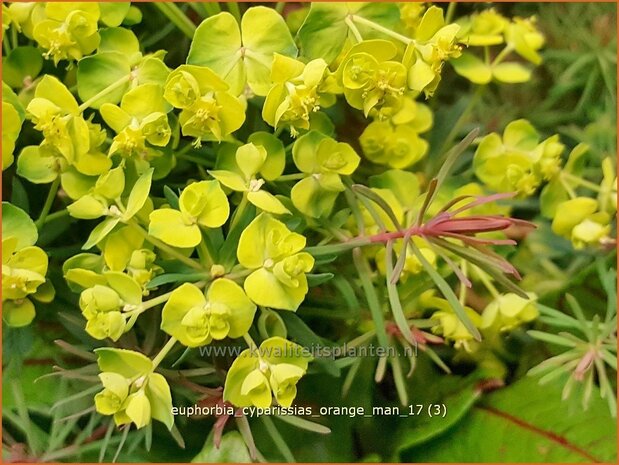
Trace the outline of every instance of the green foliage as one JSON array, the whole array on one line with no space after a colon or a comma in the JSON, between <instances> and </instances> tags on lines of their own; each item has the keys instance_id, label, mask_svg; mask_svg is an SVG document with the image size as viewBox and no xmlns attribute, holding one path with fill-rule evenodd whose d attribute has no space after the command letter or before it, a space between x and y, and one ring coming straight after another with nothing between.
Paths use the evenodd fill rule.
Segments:
<instances>
[{"instance_id":1,"label":"green foliage","mask_svg":"<svg viewBox=\"0 0 619 465\"><path fill-rule=\"evenodd\" d=\"M616 450L613 443L616 432L616 423L607 416L601 401L596 402L585 412L568 408L561 400L561 387L557 381L541 388L535 379L523 379L509 387L489 395L472 408L468 402L469 412L454 426L437 435L428 435L430 440L401 450L401 460L407 461L412 459L425 462L452 461L464 461L473 455L478 462L526 461L537 462L570 462L611 461L616 458ZM481 437L484 441L484 447L476 447ZM422 429L418 434L425 433Z\"/></svg>"},{"instance_id":2,"label":"green foliage","mask_svg":"<svg viewBox=\"0 0 619 465\"><path fill-rule=\"evenodd\" d=\"M610 12L598 5L588 13L580 6L359 3L327 3L260 5L240 3L3 3L3 283L3 456L10 461L382 461L614 461L616 456L612 415L616 415L616 297L614 261L617 181L615 160L616 41L603 31ZM371 407L394 409L388 416Z\"/></svg>"}]
</instances>

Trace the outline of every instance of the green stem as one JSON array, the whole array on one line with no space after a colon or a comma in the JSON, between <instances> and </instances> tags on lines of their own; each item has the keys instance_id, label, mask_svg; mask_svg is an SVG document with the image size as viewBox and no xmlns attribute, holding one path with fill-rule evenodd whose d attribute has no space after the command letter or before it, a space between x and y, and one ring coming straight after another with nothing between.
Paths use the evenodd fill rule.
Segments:
<instances>
[{"instance_id":1,"label":"green stem","mask_svg":"<svg viewBox=\"0 0 619 465\"><path fill-rule=\"evenodd\" d=\"M212 167L212 163L208 162L209 161L196 156L185 154L178 153L174 156L178 159L189 161L190 161L199 165L203 165L208 167L206 168L210 168Z\"/></svg>"},{"instance_id":2,"label":"green stem","mask_svg":"<svg viewBox=\"0 0 619 465\"><path fill-rule=\"evenodd\" d=\"M362 42L363 40L362 36L360 32L352 20L350 16L345 17L345 22L353 34L357 42Z\"/></svg>"},{"instance_id":3,"label":"green stem","mask_svg":"<svg viewBox=\"0 0 619 465\"><path fill-rule=\"evenodd\" d=\"M453 17L454 17L457 4L458 3L454 1L449 3L445 19L445 23L448 24L452 22Z\"/></svg>"},{"instance_id":4,"label":"green stem","mask_svg":"<svg viewBox=\"0 0 619 465\"><path fill-rule=\"evenodd\" d=\"M234 214L234 216L231 222L230 226L230 230L233 230L238 222L242 216L247 205L248 204L247 193L243 193L243 196L241 201Z\"/></svg>"},{"instance_id":5,"label":"green stem","mask_svg":"<svg viewBox=\"0 0 619 465\"><path fill-rule=\"evenodd\" d=\"M572 188L566 181L563 176L563 172L559 177L559 181L562 186L568 194L571 200L572 199L573 199L577 197L577 196L575 192Z\"/></svg>"},{"instance_id":6,"label":"green stem","mask_svg":"<svg viewBox=\"0 0 619 465\"><path fill-rule=\"evenodd\" d=\"M307 175L308 174L302 173L295 173L291 174L283 175L277 178L276 181L280 182L292 181L304 179Z\"/></svg>"},{"instance_id":7,"label":"green stem","mask_svg":"<svg viewBox=\"0 0 619 465\"><path fill-rule=\"evenodd\" d=\"M45 223L54 201L60 185L60 175L53 181L44 204L40 215L38 219L35 224L39 230Z\"/></svg>"},{"instance_id":8,"label":"green stem","mask_svg":"<svg viewBox=\"0 0 619 465\"><path fill-rule=\"evenodd\" d=\"M601 192L602 190L599 185L592 182L586 180L580 177L564 171L561 173L561 177L578 184L579 185L587 188L592 190L596 192Z\"/></svg>"},{"instance_id":9,"label":"green stem","mask_svg":"<svg viewBox=\"0 0 619 465\"><path fill-rule=\"evenodd\" d=\"M132 77L132 73L129 73L102 90L81 104L78 108L78 112L81 113L85 110L96 101L110 93L121 87L125 84L131 81Z\"/></svg>"},{"instance_id":10,"label":"green stem","mask_svg":"<svg viewBox=\"0 0 619 465\"><path fill-rule=\"evenodd\" d=\"M303 250L316 257L319 256L343 253L355 248L371 244L372 242L369 237L359 237L345 242L333 244L328 244L320 246L315 246L307 247Z\"/></svg>"},{"instance_id":11,"label":"green stem","mask_svg":"<svg viewBox=\"0 0 619 465\"><path fill-rule=\"evenodd\" d=\"M358 248L353 251L353 261L360 279L371 314L375 329L378 342L382 347L388 347L388 340L385 325L384 317L381 305L373 282L372 281L370 268L366 258L362 254L361 249Z\"/></svg>"},{"instance_id":12,"label":"green stem","mask_svg":"<svg viewBox=\"0 0 619 465\"><path fill-rule=\"evenodd\" d=\"M297 462L296 461L290 449L285 440L281 435L274 424L269 416L260 416L261 419L267 431L271 437L276 446L279 450L286 462L291 463Z\"/></svg>"},{"instance_id":13,"label":"green stem","mask_svg":"<svg viewBox=\"0 0 619 465\"><path fill-rule=\"evenodd\" d=\"M68 210L64 209L47 215L43 224L46 224L55 220L69 215L69 214Z\"/></svg>"},{"instance_id":14,"label":"green stem","mask_svg":"<svg viewBox=\"0 0 619 465\"><path fill-rule=\"evenodd\" d=\"M205 18L210 16L208 12L203 3L199 2L189 2L188 6L192 9L199 15L203 18Z\"/></svg>"},{"instance_id":15,"label":"green stem","mask_svg":"<svg viewBox=\"0 0 619 465\"><path fill-rule=\"evenodd\" d=\"M189 38L192 39L196 29L195 25L175 3L162 2L158 2L153 4L182 32Z\"/></svg>"},{"instance_id":16,"label":"green stem","mask_svg":"<svg viewBox=\"0 0 619 465\"><path fill-rule=\"evenodd\" d=\"M460 303L464 306L466 301L467 290L467 286L462 283L460 283L459 298ZM467 276L467 263L469 263L465 260L461 260L461 269L464 276Z\"/></svg>"},{"instance_id":17,"label":"green stem","mask_svg":"<svg viewBox=\"0 0 619 465\"><path fill-rule=\"evenodd\" d=\"M220 11L221 13L221 8L218 2L214 2L209 1L201 3L202 4L210 17L211 16L218 14Z\"/></svg>"},{"instance_id":18,"label":"green stem","mask_svg":"<svg viewBox=\"0 0 619 465\"><path fill-rule=\"evenodd\" d=\"M209 268L213 265L213 261L207 247L205 242L203 238L200 242L197 249L200 260L204 268Z\"/></svg>"},{"instance_id":19,"label":"green stem","mask_svg":"<svg viewBox=\"0 0 619 465\"><path fill-rule=\"evenodd\" d=\"M250 333L245 333L243 336L243 338L248 346L252 351L257 351L258 347L249 334Z\"/></svg>"},{"instance_id":20,"label":"green stem","mask_svg":"<svg viewBox=\"0 0 619 465\"><path fill-rule=\"evenodd\" d=\"M352 15L347 16L353 21L366 26L402 42L408 45L415 42L414 40L410 38L398 33L391 30L381 25L360 16Z\"/></svg>"},{"instance_id":21,"label":"green stem","mask_svg":"<svg viewBox=\"0 0 619 465\"><path fill-rule=\"evenodd\" d=\"M286 2L277 2L275 8L276 11L280 14L282 14L284 10Z\"/></svg>"},{"instance_id":22,"label":"green stem","mask_svg":"<svg viewBox=\"0 0 619 465\"><path fill-rule=\"evenodd\" d=\"M513 46L512 46L508 44L505 47L495 58L492 63L491 66L495 66L502 62L513 50Z\"/></svg>"},{"instance_id":23,"label":"green stem","mask_svg":"<svg viewBox=\"0 0 619 465\"><path fill-rule=\"evenodd\" d=\"M241 19L241 15L239 7L237 2L227 2L228 9L230 13L234 16L236 20L240 23Z\"/></svg>"},{"instance_id":24,"label":"green stem","mask_svg":"<svg viewBox=\"0 0 619 465\"><path fill-rule=\"evenodd\" d=\"M183 255L172 247L157 239L149 235L147 231L142 228L136 221L132 221L129 223L136 227L139 232L144 238L146 240L155 246L181 262L192 268L196 269L200 271L206 271L201 265L197 263L192 259Z\"/></svg>"},{"instance_id":25,"label":"green stem","mask_svg":"<svg viewBox=\"0 0 619 465\"><path fill-rule=\"evenodd\" d=\"M175 345L178 340L172 336L165 345L155 357L152 362L152 370L154 371L165 357Z\"/></svg>"},{"instance_id":26,"label":"green stem","mask_svg":"<svg viewBox=\"0 0 619 465\"><path fill-rule=\"evenodd\" d=\"M3 44L4 52L6 56L8 56L12 50L9 41L6 36L2 39Z\"/></svg>"},{"instance_id":27,"label":"green stem","mask_svg":"<svg viewBox=\"0 0 619 465\"><path fill-rule=\"evenodd\" d=\"M255 270L250 270L248 269L228 274L227 273L224 277L231 280L234 280L246 277L247 276L253 272Z\"/></svg>"},{"instance_id":28,"label":"green stem","mask_svg":"<svg viewBox=\"0 0 619 465\"><path fill-rule=\"evenodd\" d=\"M169 291L171 292L166 293L154 298L147 301L143 303L141 309L144 310L154 307L161 304L165 302L169 299L173 291Z\"/></svg>"}]
</instances>

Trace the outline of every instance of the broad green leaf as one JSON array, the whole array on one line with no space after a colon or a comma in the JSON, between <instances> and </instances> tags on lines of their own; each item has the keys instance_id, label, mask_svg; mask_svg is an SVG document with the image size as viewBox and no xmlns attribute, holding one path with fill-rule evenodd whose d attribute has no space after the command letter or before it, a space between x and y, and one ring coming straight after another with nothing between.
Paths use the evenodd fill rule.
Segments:
<instances>
[{"instance_id":1,"label":"broad green leaf","mask_svg":"<svg viewBox=\"0 0 619 465\"><path fill-rule=\"evenodd\" d=\"M588 410L584 412L579 404L562 401L562 378L541 387L536 378L521 379L512 385L490 394L458 423L441 435L414 447L401 450L399 456L400 461L433 462L468 462L473 456L477 462L509 463L514 462L560 463L579 462L601 462L614 463L617 459L617 423L609 414L604 400L594 393Z\"/></svg>"},{"instance_id":2,"label":"broad green leaf","mask_svg":"<svg viewBox=\"0 0 619 465\"><path fill-rule=\"evenodd\" d=\"M202 238L199 227L195 224L188 225L186 224L180 211L167 208L154 210L150 213L149 234L154 237L161 240L167 244L177 247L187 248L197 246L200 242Z\"/></svg>"},{"instance_id":3,"label":"broad green leaf","mask_svg":"<svg viewBox=\"0 0 619 465\"><path fill-rule=\"evenodd\" d=\"M17 300L8 300L3 302L2 317L8 326L17 328L18 327L23 327L29 325L35 317L35 308L32 302L27 298Z\"/></svg>"},{"instance_id":4,"label":"broad green leaf","mask_svg":"<svg viewBox=\"0 0 619 465\"><path fill-rule=\"evenodd\" d=\"M447 432L462 420L480 398L481 392L474 384L469 382L463 387L438 398L435 402L445 404L449 408L448 413L445 418L438 421L434 418L427 415L425 411L415 418L411 418L410 427L405 429L402 435L402 439L398 446L398 454L402 455L406 454L408 450L421 445ZM417 407L413 407L413 411L417 411Z\"/></svg>"},{"instance_id":5,"label":"broad green leaf","mask_svg":"<svg viewBox=\"0 0 619 465\"><path fill-rule=\"evenodd\" d=\"M21 209L5 201L2 204L2 237L6 238L13 235L17 240L16 250L35 244L38 238L38 231L32 219Z\"/></svg>"},{"instance_id":6,"label":"broad green leaf","mask_svg":"<svg viewBox=\"0 0 619 465\"><path fill-rule=\"evenodd\" d=\"M187 57L187 64L205 66L211 69L228 82L233 92L237 94L241 92L246 80L246 72L242 62L240 49L242 45L240 27L231 13L223 12L205 19L197 28Z\"/></svg>"},{"instance_id":7,"label":"broad green leaf","mask_svg":"<svg viewBox=\"0 0 619 465\"><path fill-rule=\"evenodd\" d=\"M92 56L86 57L79 61L77 73L78 94L80 98L84 102L97 95L105 89L126 78L126 83L119 85L117 89L107 93L99 98L90 105L91 108L98 109L103 103L118 103L129 87L129 75L131 68L129 58L121 53L109 51L110 52L101 52Z\"/></svg>"},{"instance_id":8,"label":"broad green leaf","mask_svg":"<svg viewBox=\"0 0 619 465\"><path fill-rule=\"evenodd\" d=\"M21 152L17 160L17 174L31 182L37 184L45 184L50 183L55 180L58 176L59 158L47 155L48 152L43 151L39 146L26 146Z\"/></svg>"},{"instance_id":9,"label":"broad green leaf","mask_svg":"<svg viewBox=\"0 0 619 465\"><path fill-rule=\"evenodd\" d=\"M492 73L495 79L501 82L508 83L519 83L526 82L531 78L532 70L529 68L519 63L501 63L492 67Z\"/></svg>"},{"instance_id":10,"label":"broad green leaf","mask_svg":"<svg viewBox=\"0 0 619 465\"><path fill-rule=\"evenodd\" d=\"M101 52L118 52L122 54L132 63L135 59L139 59L141 56L138 39L131 30L119 27L111 27L100 30L101 40L98 51Z\"/></svg>"},{"instance_id":11,"label":"broad green leaf","mask_svg":"<svg viewBox=\"0 0 619 465\"><path fill-rule=\"evenodd\" d=\"M470 81L476 84L488 84L492 79L492 75L493 71L491 67L473 54L465 53L457 58L450 60L450 62L453 66L456 72Z\"/></svg>"},{"instance_id":12,"label":"broad green leaf","mask_svg":"<svg viewBox=\"0 0 619 465\"><path fill-rule=\"evenodd\" d=\"M20 89L26 86L25 80L28 79L32 81L39 75L43 65L43 59L40 52L35 47L27 46L19 46L12 50L9 55L3 58L3 66L2 77L3 81L13 88Z\"/></svg>"},{"instance_id":13,"label":"broad green leaf","mask_svg":"<svg viewBox=\"0 0 619 465\"><path fill-rule=\"evenodd\" d=\"M234 17L229 12L222 12L203 21L196 30L186 63L209 67L229 84L233 94L238 95L243 91L246 82L256 95L266 95L271 87L270 72L274 53L290 56L296 56L297 50L289 30L283 18L274 9L261 6L249 8L242 17L240 28Z\"/></svg>"},{"instance_id":14,"label":"broad green leaf","mask_svg":"<svg viewBox=\"0 0 619 465\"><path fill-rule=\"evenodd\" d=\"M350 14L358 16L394 31L400 20L400 14L398 6L394 3L360 3L318 2L311 4L309 13L297 34L297 39L301 47L302 55L310 59L322 58L330 64L339 55L346 43L347 38L352 35L345 21ZM364 25L355 24L364 39L380 37L385 38L383 34L377 32Z\"/></svg>"},{"instance_id":15,"label":"broad green leaf","mask_svg":"<svg viewBox=\"0 0 619 465\"><path fill-rule=\"evenodd\" d=\"M87 250L91 248L105 238L114 228L119 222L121 218L115 217L113 218L107 218L96 226L91 232L86 242L82 247L83 250Z\"/></svg>"},{"instance_id":16,"label":"broad green leaf","mask_svg":"<svg viewBox=\"0 0 619 465\"><path fill-rule=\"evenodd\" d=\"M146 394L150 403L152 417L164 423L169 430L171 429L174 423L174 416L172 412L172 401L170 388L165 378L160 373L152 373L149 377L146 389Z\"/></svg>"},{"instance_id":17,"label":"broad green leaf","mask_svg":"<svg viewBox=\"0 0 619 465\"><path fill-rule=\"evenodd\" d=\"M551 180L542 190L540 196L540 207L542 215L550 219L554 218L557 207L559 204L569 199L569 195L563 186L560 179L558 177Z\"/></svg>"},{"instance_id":18,"label":"broad green leaf","mask_svg":"<svg viewBox=\"0 0 619 465\"><path fill-rule=\"evenodd\" d=\"M131 378L148 373L152 370L152 361L147 357L141 353L129 350L103 347L94 350L98 358L97 362L101 371L117 373L127 378Z\"/></svg>"},{"instance_id":19,"label":"broad green leaf","mask_svg":"<svg viewBox=\"0 0 619 465\"><path fill-rule=\"evenodd\" d=\"M282 16L273 9L262 6L248 8L242 18L241 25L243 45L246 49L244 60L247 71L247 82L254 92L259 95L266 95L271 87L270 73L274 53L294 57L297 53L297 49L289 30Z\"/></svg>"},{"instance_id":20,"label":"broad green leaf","mask_svg":"<svg viewBox=\"0 0 619 465\"><path fill-rule=\"evenodd\" d=\"M252 460L244 440L238 431L231 431L222 436L219 448L214 443L214 438L212 434L208 436L201 451L190 461L193 463L251 463Z\"/></svg>"},{"instance_id":21,"label":"broad green leaf","mask_svg":"<svg viewBox=\"0 0 619 465\"><path fill-rule=\"evenodd\" d=\"M248 192L247 197L248 201L263 211L279 215L284 214L289 214L291 213L277 197L270 193L264 190L260 190L255 192Z\"/></svg>"},{"instance_id":22,"label":"broad green leaf","mask_svg":"<svg viewBox=\"0 0 619 465\"><path fill-rule=\"evenodd\" d=\"M35 91L35 97L48 100L60 108L65 112L69 114L78 114L78 105L75 98L64 84L57 78L51 75L45 75L38 84Z\"/></svg>"},{"instance_id":23,"label":"broad green leaf","mask_svg":"<svg viewBox=\"0 0 619 465\"><path fill-rule=\"evenodd\" d=\"M126 274L119 272L105 272L105 277L110 287L117 292L120 297L126 302L132 305L139 305L142 301L142 290L140 286L133 278Z\"/></svg>"},{"instance_id":24,"label":"broad green leaf","mask_svg":"<svg viewBox=\"0 0 619 465\"><path fill-rule=\"evenodd\" d=\"M280 139L267 132L259 131L251 134L247 141L256 145L261 145L266 150L267 154L266 160L260 169L260 173L265 180L276 180L283 172L285 167L286 157L283 143Z\"/></svg>"},{"instance_id":25,"label":"broad green leaf","mask_svg":"<svg viewBox=\"0 0 619 465\"><path fill-rule=\"evenodd\" d=\"M140 211L144 205L149 195L152 179L153 170L152 168L140 176L130 193L125 212L122 217L123 221L127 221Z\"/></svg>"},{"instance_id":26,"label":"broad green leaf","mask_svg":"<svg viewBox=\"0 0 619 465\"><path fill-rule=\"evenodd\" d=\"M106 25L112 27L119 26L123 22L129 11L131 6L131 2L99 2L100 16L100 21Z\"/></svg>"}]
</instances>

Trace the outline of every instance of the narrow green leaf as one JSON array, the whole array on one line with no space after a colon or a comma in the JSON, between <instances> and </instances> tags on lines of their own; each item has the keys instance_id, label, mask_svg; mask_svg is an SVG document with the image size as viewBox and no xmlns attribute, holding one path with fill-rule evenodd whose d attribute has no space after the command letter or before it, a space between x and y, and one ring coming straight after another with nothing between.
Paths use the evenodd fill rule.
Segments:
<instances>
[{"instance_id":1,"label":"narrow green leaf","mask_svg":"<svg viewBox=\"0 0 619 465\"><path fill-rule=\"evenodd\" d=\"M290 424L298 428L313 432L320 434L330 434L331 430L327 427L311 421L292 415L279 415L274 417L282 421Z\"/></svg>"},{"instance_id":2,"label":"narrow green leaf","mask_svg":"<svg viewBox=\"0 0 619 465\"><path fill-rule=\"evenodd\" d=\"M409 241L409 243L413 252L424 268L433 280L460 320L474 338L479 341L481 340L481 334L468 317L462 305L449 285L444 279L432 266L426 259L413 241Z\"/></svg>"},{"instance_id":3,"label":"narrow green leaf","mask_svg":"<svg viewBox=\"0 0 619 465\"><path fill-rule=\"evenodd\" d=\"M369 188L363 185L359 184L353 184L352 188L354 192L355 192L364 196L371 200L379 206L389 217L397 229L403 229L397 217L391 208L386 201L375 192Z\"/></svg>"}]
</instances>

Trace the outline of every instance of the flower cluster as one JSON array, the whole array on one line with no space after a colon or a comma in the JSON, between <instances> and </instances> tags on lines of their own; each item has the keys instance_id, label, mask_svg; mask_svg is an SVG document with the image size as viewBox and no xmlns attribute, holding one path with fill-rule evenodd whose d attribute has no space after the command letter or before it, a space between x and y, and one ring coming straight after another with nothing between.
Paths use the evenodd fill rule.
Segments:
<instances>
[{"instance_id":1,"label":"flower cluster","mask_svg":"<svg viewBox=\"0 0 619 465\"><path fill-rule=\"evenodd\" d=\"M535 17L527 18L520 18L516 17L510 20L491 8L464 18L460 22L461 28L458 35L461 41L471 48L452 61L455 71L473 83L484 85L494 80L498 82L511 84L529 81L532 75L532 68L517 60L505 61L508 57L514 53L534 65L539 65L542 60L539 51L544 44L545 39L541 32L537 29ZM486 51L483 58L478 57L473 51L477 47L482 48ZM488 50L503 47L497 54L491 54Z\"/></svg>"},{"instance_id":2,"label":"flower cluster","mask_svg":"<svg viewBox=\"0 0 619 465\"><path fill-rule=\"evenodd\" d=\"M54 289L46 278L48 267L48 257L44 250L34 245L38 238L37 228L24 211L4 201L2 207L3 226L2 243L2 295L3 319L9 326L18 327L29 325L35 317L35 308L31 298L44 303L48 303L54 299Z\"/></svg>"},{"instance_id":3,"label":"flower cluster","mask_svg":"<svg viewBox=\"0 0 619 465\"><path fill-rule=\"evenodd\" d=\"M301 347L280 337L273 337L264 341L258 348L254 347L246 350L237 357L230 368L224 392L224 399L240 407L249 406L255 406L261 408L271 407L274 397L278 404L284 407L290 407L296 395L296 385L299 380L306 372L311 357L307 356Z\"/></svg>"},{"instance_id":4,"label":"flower cluster","mask_svg":"<svg viewBox=\"0 0 619 465\"><path fill-rule=\"evenodd\" d=\"M535 129L527 120L522 119L511 122L506 126L502 137L495 133L489 134L482 139L475 153L474 160L475 173L479 179L492 189L499 192L516 192L522 196L531 196L544 180L549 180L561 169L561 155L564 150L564 145L560 143L557 135L541 141L539 135Z\"/></svg>"},{"instance_id":5,"label":"flower cluster","mask_svg":"<svg viewBox=\"0 0 619 465\"><path fill-rule=\"evenodd\" d=\"M100 372L99 377L104 389L94 397L96 411L103 415L112 415L117 426L133 423L139 429L151 424L151 419L155 419L165 424L169 430L173 427L172 401L170 388L166 380L161 374L153 372L156 367L149 358L138 352L123 349L101 348L96 350Z\"/></svg>"},{"instance_id":6,"label":"flower cluster","mask_svg":"<svg viewBox=\"0 0 619 465\"><path fill-rule=\"evenodd\" d=\"M512 121L501 134L472 132L456 145L461 123L450 128L443 147L430 148L430 140L441 137L446 125L426 137L435 124L432 108L420 100L432 98L450 61L457 73L478 84L524 82L533 71L518 61L504 62L511 52L536 65L544 40L532 19L507 19L491 8L451 23L440 7L420 4L317 3L301 8L302 24L292 27L275 8L249 6L238 19L234 3L194 23L206 5L196 4L191 17L171 2L156 7L192 40L187 54L170 70L164 50L149 52L153 44L142 44L129 27L140 20L140 9L127 3L52 2L3 4L4 30L19 39L7 42L6 75L3 85L3 169L17 206L3 202L3 318L9 327L27 326L36 315L33 301L52 302L56 293L45 275L55 263L41 247L52 246L71 294L63 295L85 333L82 342L96 353L102 390L93 398L97 413L112 416L116 425L143 428L158 419L175 435L171 388L181 386L192 394L217 392L217 401L239 407L291 406L311 360L304 345L325 339L303 322L305 308L317 314L331 313L339 325L332 337L352 337L358 346L376 339L381 347L410 348L415 345L446 370L448 355L457 352L483 365L490 351L482 336L499 345L502 335L535 321L539 313L538 294L523 291L505 275L521 278L508 253L495 253L493 246L512 245L529 234L531 223L510 218L514 199L533 202L533 194L540 191L540 214L553 222L549 230L570 240L575 248L608 246L612 241L618 179L611 158L602 160L602 179L584 179L587 147L577 145L564 161L565 146L556 135L545 138L525 119ZM377 357L375 380L383 380L389 363L401 403L407 404L407 387L398 357ZM197 358L195 347L246 344L240 355L216 361ZM47 199L30 204L20 177L49 191ZM472 161L472 169L448 176L459 155L469 150L460 160ZM319 360L315 369L339 372L350 365ZM171 351L179 351L173 371L159 368ZM355 361L344 384L350 386L362 362ZM487 51L485 62L471 53L475 46ZM55 248L65 234L73 245ZM504 46L494 59L489 47ZM450 346L438 354L431 345ZM23 34L32 45L19 45ZM473 283L483 291L468 292ZM186 379L207 374L197 382Z\"/></svg>"}]
</instances>

